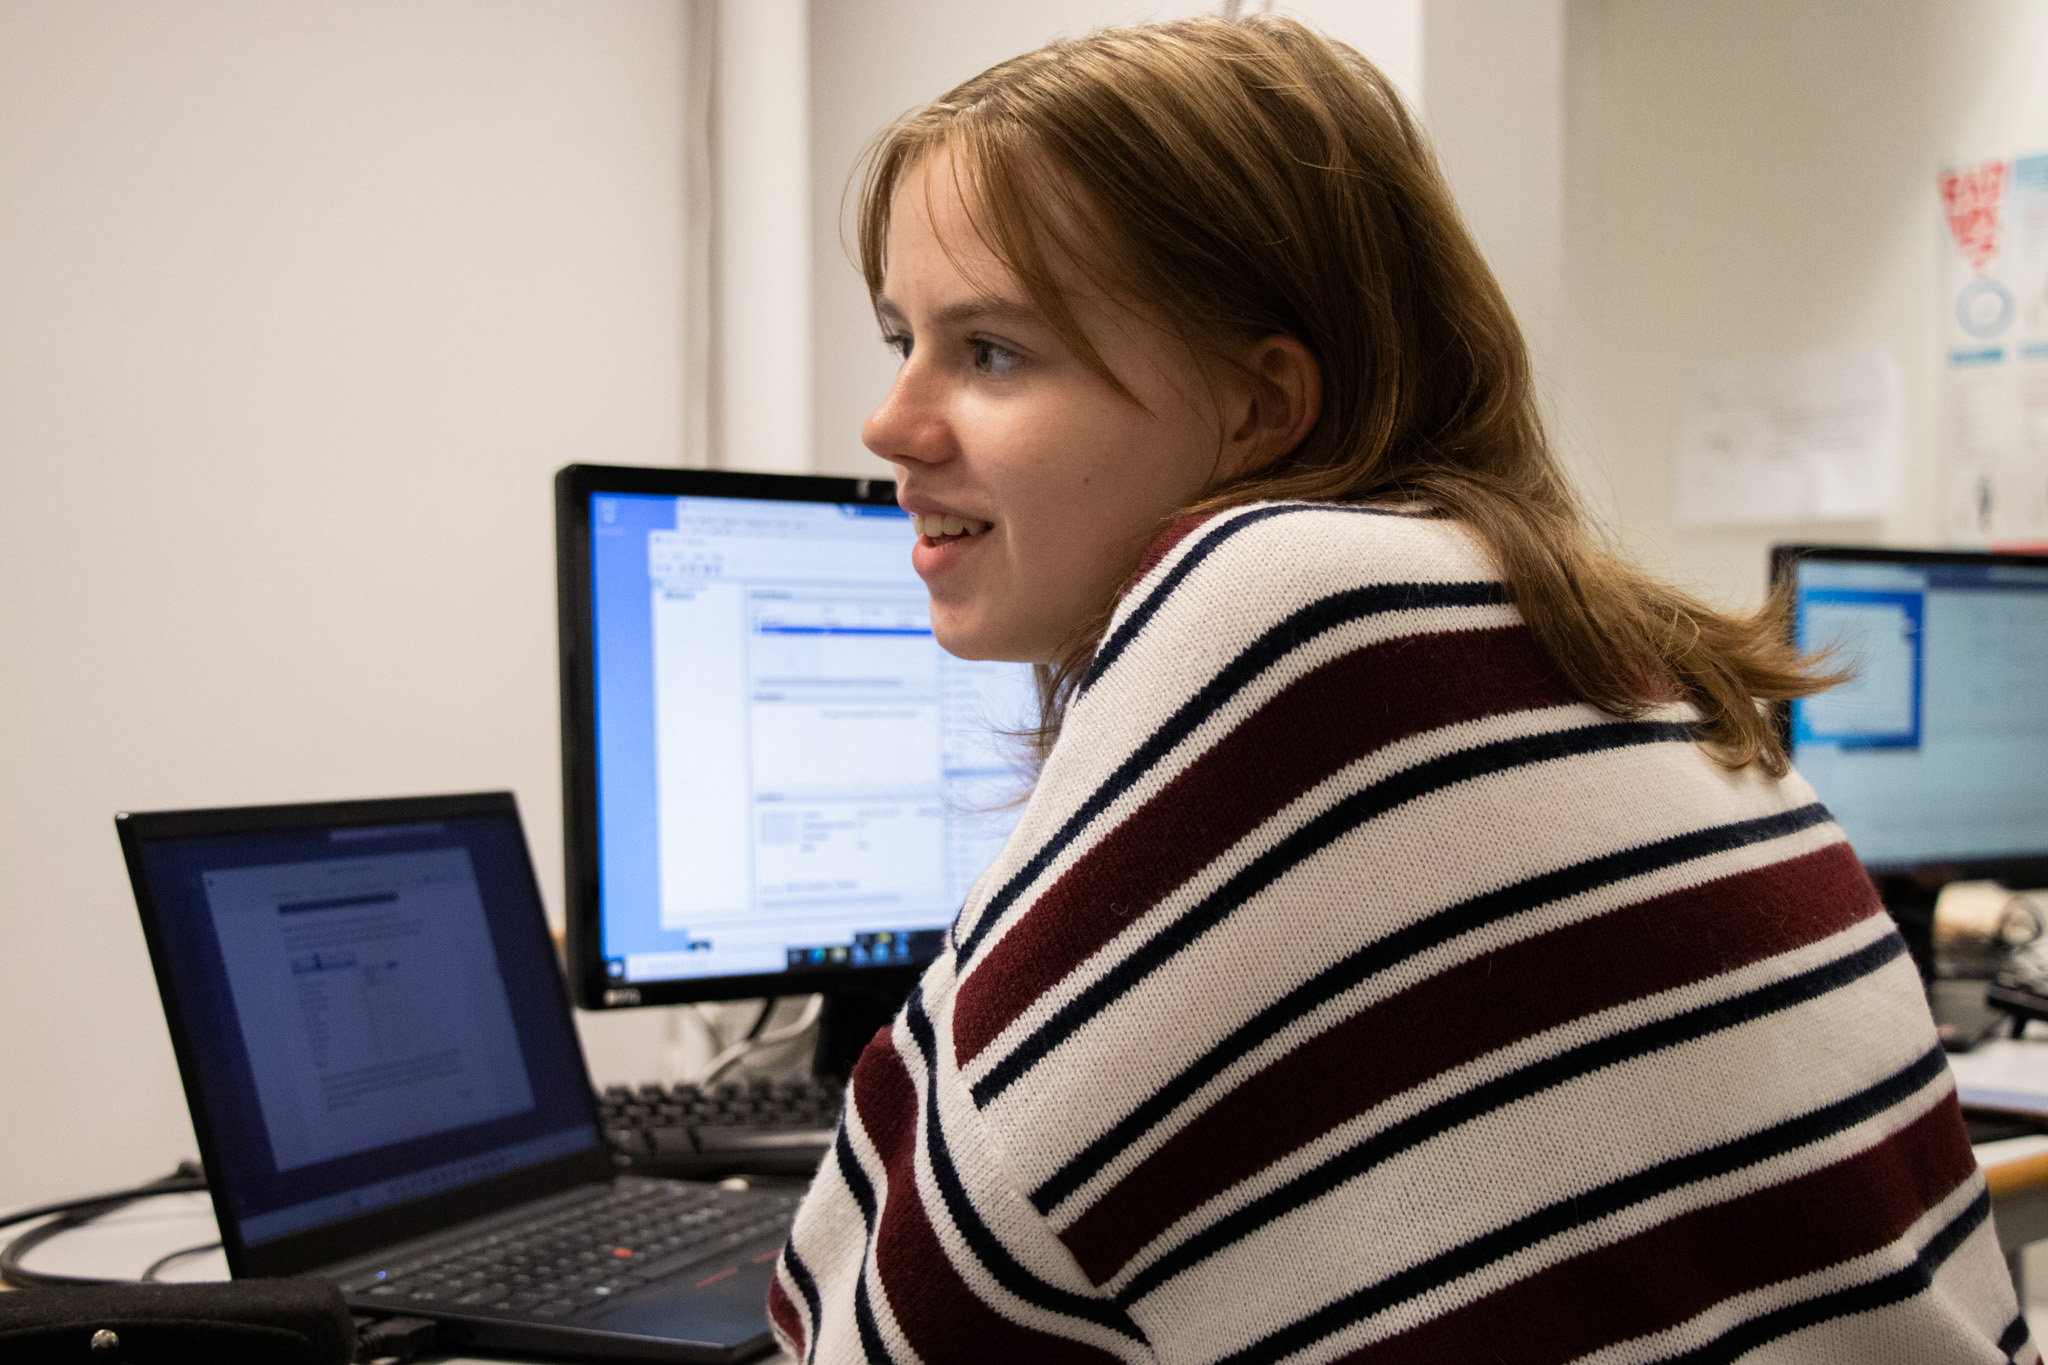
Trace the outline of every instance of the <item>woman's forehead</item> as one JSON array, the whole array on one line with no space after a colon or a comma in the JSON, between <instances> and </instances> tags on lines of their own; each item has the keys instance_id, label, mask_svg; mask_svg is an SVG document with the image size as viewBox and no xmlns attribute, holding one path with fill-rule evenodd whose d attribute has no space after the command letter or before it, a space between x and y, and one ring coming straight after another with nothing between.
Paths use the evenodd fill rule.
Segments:
<instances>
[{"instance_id":1,"label":"woman's forehead","mask_svg":"<svg viewBox=\"0 0 2048 1365\"><path fill-rule=\"evenodd\" d=\"M962 175L958 161L948 149L940 148L910 164L900 177L891 198L890 233L892 240L900 240L905 231L932 236L948 254L1001 267L1001 261L986 239L983 225L987 216L969 176Z\"/></svg>"},{"instance_id":2,"label":"woman's forehead","mask_svg":"<svg viewBox=\"0 0 2048 1365\"><path fill-rule=\"evenodd\" d=\"M943 284L970 297L957 302L973 302L984 311L1036 314L1014 273L988 241L981 226L983 215L968 199L969 187L954 173L951 155L942 151L919 160L903 173L892 196L883 301L904 302L898 297L905 288L927 289Z\"/></svg>"}]
</instances>

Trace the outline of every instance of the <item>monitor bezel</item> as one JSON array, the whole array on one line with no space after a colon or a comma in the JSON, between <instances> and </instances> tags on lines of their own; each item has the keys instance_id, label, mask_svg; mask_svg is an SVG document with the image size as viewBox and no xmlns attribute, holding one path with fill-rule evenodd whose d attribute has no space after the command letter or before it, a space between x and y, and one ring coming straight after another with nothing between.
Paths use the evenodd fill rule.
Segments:
<instances>
[{"instance_id":1,"label":"monitor bezel","mask_svg":"<svg viewBox=\"0 0 2048 1365\"><path fill-rule=\"evenodd\" d=\"M509 816L524 848L525 835L511 791L259 806L116 813L115 825L133 889L229 1268L234 1277L290 1275L332 1264L517 1204L609 1178L615 1173L580 1044L574 1052L593 1144L588 1148L465 1185L255 1243L245 1242L233 1208L233 1177L222 1161L179 982L171 972L160 913L142 858L143 845L157 840L293 830L330 829L418 823L472 817ZM532 926L546 953L555 952L543 915L535 915ZM557 978L556 1008L570 1015ZM535 906L542 905L537 882L532 887ZM533 876L529 849L527 876Z\"/></svg>"},{"instance_id":2,"label":"monitor bezel","mask_svg":"<svg viewBox=\"0 0 2048 1365\"><path fill-rule=\"evenodd\" d=\"M2048 555L1953 549L1944 550L1822 544L1774 544L1769 555L1771 589L1785 593L1784 629L1788 640L1796 641L1795 582L1793 576L1797 563L1804 560L1909 564L1953 564L2048 569ZM1932 892L1950 881L1989 880L2017 888L2048 885L2048 848L2038 855L2016 854L1995 857L1898 862L1864 863L1867 872L1879 881L1891 901L1894 887ZM1793 755L1790 700L1773 703L1773 719L1788 758Z\"/></svg>"},{"instance_id":3,"label":"monitor bezel","mask_svg":"<svg viewBox=\"0 0 2048 1365\"><path fill-rule=\"evenodd\" d=\"M561 469L555 478L564 844L566 966L572 998L581 1009L598 1010L824 993L830 1013L834 996L904 999L922 974L926 964L854 966L624 983L606 977L602 948L595 685L590 666L595 654L590 512L592 495L605 493L897 506L893 479L574 464Z\"/></svg>"}]
</instances>

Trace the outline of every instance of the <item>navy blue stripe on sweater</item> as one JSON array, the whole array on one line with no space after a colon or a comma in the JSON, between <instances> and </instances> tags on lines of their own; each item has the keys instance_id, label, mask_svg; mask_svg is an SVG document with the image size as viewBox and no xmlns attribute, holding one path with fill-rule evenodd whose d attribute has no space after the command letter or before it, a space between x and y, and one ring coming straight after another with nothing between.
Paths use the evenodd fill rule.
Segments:
<instances>
[{"instance_id":1,"label":"navy blue stripe on sweater","mask_svg":"<svg viewBox=\"0 0 2048 1365\"><path fill-rule=\"evenodd\" d=\"M1329 1158L1184 1240L1137 1273L1114 1298L1127 1308L1182 1273L1252 1233L1292 1213L1378 1165L1445 1132L1505 1106L1605 1068L1752 1022L1838 990L1882 969L1904 953L1903 942L1895 931L1876 941L1822 965L1745 993L1590 1041L1454 1095L1380 1131Z\"/></svg>"},{"instance_id":2,"label":"navy blue stripe on sweater","mask_svg":"<svg viewBox=\"0 0 2048 1365\"><path fill-rule=\"evenodd\" d=\"M848 1186L867 1226L872 1230L876 1213L876 1198L871 1180L861 1167L853 1150L843 1123L834 1143L834 1155L843 1180Z\"/></svg>"},{"instance_id":3,"label":"navy blue stripe on sweater","mask_svg":"<svg viewBox=\"0 0 2048 1365\"><path fill-rule=\"evenodd\" d=\"M1383 584L1340 592L1303 607L1267 631L1230 661L1126 758L988 902L964 937L955 929L959 970L964 972L993 926L1017 899L1093 821L1222 706L1288 654L1337 627L1376 615L1444 607L1501 605L1507 601L1506 589L1497 582Z\"/></svg>"},{"instance_id":4,"label":"navy blue stripe on sweater","mask_svg":"<svg viewBox=\"0 0 2048 1365\"><path fill-rule=\"evenodd\" d=\"M811 1313L808 1348L805 1354L805 1361L815 1361L821 1317L821 1300L814 1277L797 1253L792 1239L783 1249L784 1263Z\"/></svg>"},{"instance_id":5,"label":"navy blue stripe on sweater","mask_svg":"<svg viewBox=\"0 0 2048 1365\"><path fill-rule=\"evenodd\" d=\"M1496 741L1428 760L1390 775L1342 799L1262 853L1220 887L1134 949L1018 1043L970 1087L977 1105L985 1107L1100 1012L1289 870L1364 823L1413 800L1475 778L1563 758L1643 745L1697 742L1698 726L1688 722L1611 722Z\"/></svg>"},{"instance_id":6,"label":"navy blue stripe on sweater","mask_svg":"<svg viewBox=\"0 0 2048 1365\"><path fill-rule=\"evenodd\" d=\"M1790 811L1691 832L1581 862L1457 903L1372 943L1337 961L1244 1023L1147 1098L1106 1133L1081 1150L1030 1193L1032 1204L1042 1213L1048 1213L1228 1067L1291 1024L1364 981L1463 934L1559 900L1718 853L1773 840L1828 822L1833 817L1817 802Z\"/></svg>"},{"instance_id":7,"label":"navy blue stripe on sweater","mask_svg":"<svg viewBox=\"0 0 2048 1365\"><path fill-rule=\"evenodd\" d=\"M1413 515L1379 507L1310 502L1258 507L1234 516L1207 531L1134 609L1098 649L1078 691L1083 693L1108 671L1189 574L1226 541L1245 529L1276 516L1312 511L1387 516Z\"/></svg>"},{"instance_id":8,"label":"navy blue stripe on sweater","mask_svg":"<svg viewBox=\"0 0 2048 1365\"><path fill-rule=\"evenodd\" d=\"M834 1155L841 1174L862 1214L866 1232L862 1257L855 1281L854 1316L863 1351L871 1365L892 1365L893 1359L881 1337L867 1288L866 1270L872 1251L877 1205L873 1184L861 1167L842 1123L834 1145ZM815 1323L812 1334L814 1341L820 1334Z\"/></svg>"},{"instance_id":9,"label":"navy blue stripe on sweater","mask_svg":"<svg viewBox=\"0 0 2048 1365\"><path fill-rule=\"evenodd\" d=\"M1946 1071L1945 1053L1937 1046L1894 1074L1853 1096L1711 1148L1674 1158L1534 1212L1350 1294L1223 1359L1231 1365L1270 1365L1346 1328L1546 1240L1672 1190L1737 1171L1837 1135L1887 1111L1938 1080Z\"/></svg>"},{"instance_id":10,"label":"navy blue stripe on sweater","mask_svg":"<svg viewBox=\"0 0 2048 1365\"><path fill-rule=\"evenodd\" d=\"M872 1252L864 1251L858 1276L855 1283L855 1318L864 1354L870 1365L893 1365L893 1358L881 1337L871 1301L865 1272Z\"/></svg>"},{"instance_id":11,"label":"navy blue stripe on sweater","mask_svg":"<svg viewBox=\"0 0 2048 1365\"><path fill-rule=\"evenodd\" d=\"M1895 1305L1928 1291L1938 1270L1990 1216L1991 1210L1988 1192L1981 1192L1929 1241L1911 1264L1866 1283L1815 1296L1749 1319L1701 1346L1662 1359L1670 1365L1728 1365L1761 1346L1822 1323Z\"/></svg>"},{"instance_id":12,"label":"navy blue stripe on sweater","mask_svg":"<svg viewBox=\"0 0 2048 1365\"><path fill-rule=\"evenodd\" d=\"M942 1131L937 1100L937 1058L935 1033L918 990L913 990L905 1008L904 1021L923 1059L925 1078L925 1143L932 1174L952 1222L982 1267L1009 1293L1034 1307L1088 1321L1140 1342L1146 1339L1125 1310L1105 1299L1078 1294L1042 1280L1014 1258L980 1216L969 1197Z\"/></svg>"}]
</instances>

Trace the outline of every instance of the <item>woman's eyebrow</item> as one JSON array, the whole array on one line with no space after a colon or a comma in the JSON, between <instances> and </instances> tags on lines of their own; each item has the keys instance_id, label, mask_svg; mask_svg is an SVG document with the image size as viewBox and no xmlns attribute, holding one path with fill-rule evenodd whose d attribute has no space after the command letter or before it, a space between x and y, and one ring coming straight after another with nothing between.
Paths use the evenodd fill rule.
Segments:
<instances>
[{"instance_id":1,"label":"woman's eyebrow","mask_svg":"<svg viewBox=\"0 0 2048 1365\"><path fill-rule=\"evenodd\" d=\"M935 319L944 324L955 325L986 321L1005 322L1031 322L1040 318L1037 310L1019 301L993 296L981 296L943 307L935 313Z\"/></svg>"},{"instance_id":2,"label":"woman's eyebrow","mask_svg":"<svg viewBox=\"0 0 2048 1365\"><path fill-rule=\"evenodd\" d=\"M942 306L931 313L931 323L942 326L956 326L985 321L1006 322L1038 322L1041 316L1037 310L1022 302L997 296L978 296ZM907 326L907 320L901 309L885 298L877 298L874 305L878 319L886 325Z\"/></svg>"}]
</instances>

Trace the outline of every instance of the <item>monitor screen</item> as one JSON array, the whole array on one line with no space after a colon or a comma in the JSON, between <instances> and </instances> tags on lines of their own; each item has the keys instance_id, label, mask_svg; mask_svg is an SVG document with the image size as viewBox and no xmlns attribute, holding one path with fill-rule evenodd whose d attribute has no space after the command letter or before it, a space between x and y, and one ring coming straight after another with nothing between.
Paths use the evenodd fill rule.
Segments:
<instances>
[{"instance_id":1,"label":"monitor screen","mask_svg":"<svg viewBox=\"0 0 2048 1365\"><path fill-rule=\"evenodd\" d=\"M244 1250L310 1234L600 1148L583 1065L559 985L525 841L509 794L122 816L122 831L223 1221Z\"/></svg>"},{"instance_id":2,"label":"monitor screen","mask_svg":"<svg viewBox=\"0 0 2048 1365\"><path fill-rule=\"evenodd\" d=\"M1929 864L1993 863L2048 858L2048 562L1979 554L1794 547L1779 552L1779 571L1793 573L1797 640L1804 649L1831 647L1838 663L1855 671L1852 681L1789 707L1793 760L1844 829L1863 862L1875 872L1905 871Z\"/></svg>"},{"instance_id":3,"label":"monitor screen","mask_svg":"<svg viewBox=\"0 0 2048 1365\"><path fill-rule=\"evenodd\" d=\"M577 467L563 492L565 625L565 723L570 730L571 932L586 1003L633 1003L818 989L825 974L927 962L971 887L1006 839L1025 787L1018 734L1034 720L1035 698L1027 666L956 660L934 641L925 589L910 566L911 529L887 482ZM582 705L572 678L588 678Z\"/></svg>"}]
</instances>

